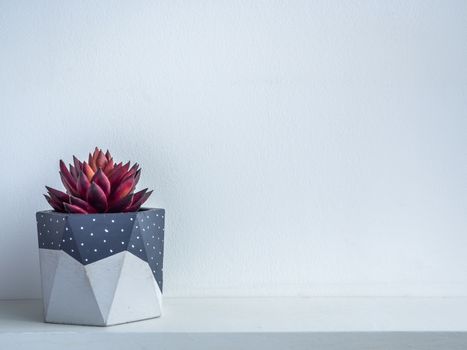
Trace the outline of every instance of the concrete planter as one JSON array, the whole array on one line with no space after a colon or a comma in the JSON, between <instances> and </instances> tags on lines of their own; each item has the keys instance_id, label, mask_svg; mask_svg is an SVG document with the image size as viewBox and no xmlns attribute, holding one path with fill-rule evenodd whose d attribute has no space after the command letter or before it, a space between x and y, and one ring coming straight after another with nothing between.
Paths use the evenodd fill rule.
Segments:
<instances>
[{"instance_id":1,"label":"concrete planter","mask_svg":"<svg viewBox=\"0 0 467 350\"><path fill-rule=\"evenodd\" d=\"M36 214L37 224L45 322L103 326L118 324L161 316L162 300L164 223L165 209L144 209L133 213L77 214L60 213L53 211L41 211Z\"/></svg>"}]
</instances>

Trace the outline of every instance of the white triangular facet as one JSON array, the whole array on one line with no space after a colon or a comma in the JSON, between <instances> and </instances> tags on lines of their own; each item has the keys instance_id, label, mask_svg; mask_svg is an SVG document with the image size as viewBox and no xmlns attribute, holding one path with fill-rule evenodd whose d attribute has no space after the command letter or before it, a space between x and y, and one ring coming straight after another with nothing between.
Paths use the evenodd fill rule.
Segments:
<instances>
[{"instance_id":1,"label":"white triangular facet","mask_svg":"<svg viewBox=\"0 0 467 350\"><path fill-rule=\"evenodd\" d=\"M47 310L50 298L52 288L60 254L60 250L43 249L39 249L40 265L41 274L42 290L43 300L44 312Z\"/></svg>"},{"instance_id":2,"label":"white triangular facet","mask_svg":"<svg viewBox=\"0 0 467 350\"><path fill-rule=\"evenodd\" d=\"M151 318L156 317L161 315L161 293L157 284L155 283L153 275L148 263L128 252L124 252L124 258L119 279L107 321L107 325L129 322L134 320Z\"/></svg>"},{"instance_id":3,"label":"white triangular facet","mask_svg":"<svg viewBox=\"0 0 467 350\"><path fill-rule=\"evenodd\" d=\"M86 273L92 288L101 313L106 323L114 296L126 252L121 252L85 266Z\"/></svg>"},{"instance_id":4,"label":"white triangular facet","mask_svg":"<svg viewBox=\"0 0 467 350\"><path fill-rule=\"evenodd\" d=\"M101 314L85 270L84 266L66 253L61 250L56 271L52 289L45 317L47 322L98 325L106 325Z\"/></svg>"}]
</instances>

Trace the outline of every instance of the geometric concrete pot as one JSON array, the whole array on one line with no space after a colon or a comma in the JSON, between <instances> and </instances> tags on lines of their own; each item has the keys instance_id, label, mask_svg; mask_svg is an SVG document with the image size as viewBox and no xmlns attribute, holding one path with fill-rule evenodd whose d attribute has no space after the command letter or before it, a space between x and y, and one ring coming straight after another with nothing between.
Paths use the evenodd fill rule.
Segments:
<instances>
[{"instance_id":1,"label":"geometric concrete pot","mask_svg":"<svg viewBox=\"0 0 467 350\"><path fill-rule=\"evenodd\" d=\"M90 214L73 214L50 211L41 211L36 213L38 233L44 315L45 322L102 326L113 325L161 316L162 304L164 222L165 210L144 208L137 212Z\"/></svg>"}]
</instances>

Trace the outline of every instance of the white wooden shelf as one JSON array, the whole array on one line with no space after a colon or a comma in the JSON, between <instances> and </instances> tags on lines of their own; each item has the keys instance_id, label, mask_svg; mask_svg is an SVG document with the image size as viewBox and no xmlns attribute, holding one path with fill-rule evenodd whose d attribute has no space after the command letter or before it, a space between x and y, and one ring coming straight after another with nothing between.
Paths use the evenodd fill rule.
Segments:
<instances>
[{"instance_id":1,"label":"white wooden shelf","mask_svg":"<svg viewBox=\"0 0 467 350\"><path fill-rule=\"evenodd\" d=\"M164 298L164 313L161 318L104 328L94 327L47 324L42 322L42 306L38 300L18 301L0 301L0 350L17 349L105 349L250 349L356 349L467 349L467 298L331 298Z\"/></svg>"}]
</instances>

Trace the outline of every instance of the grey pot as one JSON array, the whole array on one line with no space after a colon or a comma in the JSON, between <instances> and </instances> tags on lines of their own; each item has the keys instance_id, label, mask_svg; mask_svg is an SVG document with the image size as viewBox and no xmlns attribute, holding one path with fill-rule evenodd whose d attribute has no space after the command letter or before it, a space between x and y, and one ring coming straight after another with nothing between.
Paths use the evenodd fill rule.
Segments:
<instances>
[{"instance_id":1,"label":"grey pot","mask_svg":"<svg viewBox=\"0 0 467 350\"><path fill-rule=\"evenodd\" d=\"M141 320L160 316L162 311L163 263L163 253L165 209L145 209L136 212L128 213L83 214L60 213L53 211L36 212L41 274L45 322L104 326Z\"/></svg>"}]
</instances>

